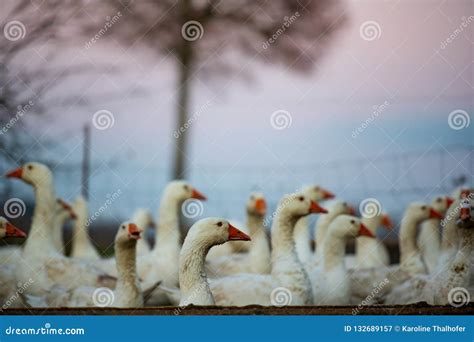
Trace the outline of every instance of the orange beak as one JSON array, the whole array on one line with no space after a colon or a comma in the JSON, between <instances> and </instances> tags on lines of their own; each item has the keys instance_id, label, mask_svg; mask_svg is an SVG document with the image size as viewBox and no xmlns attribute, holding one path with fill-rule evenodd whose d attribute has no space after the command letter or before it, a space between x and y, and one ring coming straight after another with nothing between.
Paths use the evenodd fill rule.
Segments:
<instances>
[{"instance_id":1,"label":"orange beak","mask_svg":"<svg viewBox=\"0 0 474 342\"><path fill-rule=\"evenodd\" d=\"M464 189L461 191L460 198L461 199L462 199L466 198L470 196L470 190L468 189Z\"/></svg>"},{"instance_id":2,"label":"orange beak","mask_svg":"<svg viewBox=\"0 0 474 342\"><path fill-rule=\"evenodd\" d=\"M129 238L137 240L141 238L140 234L142 231L136 224L132 223L130 223L128 227L129 234Z\"/></svg>"},{"instance_id":3,"label":"orange beak","mask_svg":"<svg viewBox=\"0 0 474 342\"><path fill-rule=\"evenodd\" d=\"M257 199L256 198L255 204L255 208L257 212L261 215L265 215L266 214L266 210L267 208L265 200L261 198Z\"/></svg>"},{"instance_id":4,"label":"orange beak","mask_svg":"<svg viewBox=\"0 0 474 342\"><path fill-rule=\"evenodd\" d=\"M228 234L229 235L228 240L234 240L251 241L251 240L250 236L249 236L240 230L233 226L229 223Z\"/></svg>"},{"instance_id":5,"label":"orange beak","mask_svg":"<svg viewBox=\"0 0 474 342\"><path fill-rule=\"evenodd\" d=\"M390 230L393 229L393 223L389 215L387 214L383 214L382 216L382 220L381 222L382 226Z\"/></svg>"},{"instance_id":6,"label":"orange beak","mask_svg":"<svg viewBox=\"0 0 474 342\"><path fill-rule=\"evenodd\" d=\"M323 199L328 200L328 199L332 199L336 196L334 194L328 191L323 189L322 192L323 190Z\"/></svg>"},{"instance_id":7,"label":"orange beak","mask_svg":"<svg viewBox=\"0 0 474 342\"><path fill-rule=\"evenodd\" d=\"M360 225L359 234L358 236L364 236L368 237L375 238L375 236L365 225L361 223Z\"/></svg>"},{"instance_id":8,"label":"orange beak","mask_svg":"<svg viewBox=\"0 0 474 342\"><path fill-rule=\"evenodd\" d=\"M328 211L320 206L316 202L312 201L311 202L310 208L310 213L328 213Z\"/></svg>"},{"instance_id":9,"label":"orange beak","mask_svg":"<svg viewBox=\"0 0 474 342\"><path fill-rule=\"evenodd\" d=\"M448 209L454 202L454 199L450 197L446 197L447 205Z\"/></svg>"},{"instance_id":10,"label":"orange beak","mask_svg":"<svg viewBox=\"0 0 474 342\"><path fill-rule=\"evenodd\" d=\"M431 207L430 212L429 218L436 218L441 219L443 218L441 214L432 208Z\"/></svg>"},{"instance_id":11,"label":"orange beak","mask_svg":"<svg viewBox=\"0 0 474 342\"><path fill-rule=\"evenodd\" d=\"M21 167L19 168L18 168L9 172L5 175L8 178L16 178L20 179L22 178L23 170Z\"/></svg>"},{"instance_id":12,"label":"orange beak","mask_svg":"<svg viewBox=\"0 0 474 342\"><path fill-rule=\"evenodd\" d=\"M192 192L191 198L192 198L200 200L206 200L207 198L201 193L195 189L193 189Z\"/></svg>"},{"instance_id":13,"label":"orange beak","mask_svg":"<svg viewBox=\"0 0 474 342\"><path fill-rule=\"evenodd\" d=\"M27 237L26 233L21 230L10 223L8 221L6 224L6 236L9 237L14 237L25 238Z\"/></svg>"}]
</instances>

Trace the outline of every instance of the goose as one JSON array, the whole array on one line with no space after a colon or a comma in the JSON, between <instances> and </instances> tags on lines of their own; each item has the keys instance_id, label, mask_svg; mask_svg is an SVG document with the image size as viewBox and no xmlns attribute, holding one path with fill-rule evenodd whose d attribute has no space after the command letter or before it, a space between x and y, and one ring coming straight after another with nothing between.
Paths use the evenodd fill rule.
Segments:
<instances>
[{"instance_id":1,"label":"goose","mask_svg":"<svg viewBox=\"0 0 474 342\"><path fill-rule=\"evenodd\" d=\"M268 274L271 270L271 263L270 248L264 226L264 219L266 212L266 203L263 194L259 193L252 193L246 205L247 217L247 226L250 230L250 234L252 241L247 243L251 244L248 253L243 253L227 255L211 259L206 261L207 269L207 273L213 277L241 273L247 273Z\"/></svg>"},{"instance_id":2,"label":"goose","mask_svg":"<svg viewBox=\"0 0 474 342\"><path fill-rule=\"evenodd\" d=\"M361 236L356 239L355 246L356 253L355 268L366 268L388 266L390 263L389 253L385 245L376 238ZM375 237L378 227L382 226L387 229L393 229L393 224L389 215L381 213L370 217L363 217L362 222Z\"/></svg>"},{"instance_id":3,"label":"goose","mask_svg":"<svg viewBox=\"0 0 474 342\"><path fill-rule=\"evenodd\" d=\"M181 232L179 219L184 201L189 199L202 200L206 200L205 196L186 181L178 180L170 182L165 188L162 196L159 208L159 218L155 233L155 245L149 254L138 256L137 263L137 268L139 277L142 281L144 288L153 286L158 281L163 281L162 287L174 287L178 285L178 274L179 255L181 248ZM164 305L169 303L168 297L163 291L158 289L152 295L147 304L152 305ZM99 261L96 265L109 274L116 275L115 259Z\"/></svg>"},{"instance_id":4,"label":"goose","mask_svg":"<svg viewBox=\"0 0 474 342\"><path fill-rule=\"evenodd\" d=\"M323 247L322 249L327 232L329 226L334 219L343 214L350 215L354 216L356 210L346 202L336 200L331 203L327 206L327 213L320 215L315 225L316 249L310 261L306 264L306 268L309 273L313 268L318 267L323 255Z\"/></svg>"},{"instance_id":5,"label":"goose","mask_svg":"<svg viewBox=\"0 0 474 342\"><path fill-rule=\"evenodd\" d=\"M323 256L320 265L312 270L309 275L312 281L314 300L314 305L349 305L351 297L350 279L345 264L345 255L346 245L349 238L354 238L358 236L363 236L369 238L375 238L375 235L364 225L360 219L350 215L340 215L332 221L328 229L327 235L323 243Z\"/></svg>"},{"instance_id":6,"label":"goose","mask_svg":"<svg viewBox=\"0 0 474 342\"><path fill-rule=\"evenodd\" d=\"M16 307L21 306L21 301L17 293L17 286L14 274L15 263L18 261L16 256L6 257L5 263L0 266L0 306ZM17 238L26 238L26 233L12 224L4 217L0 216L0 239Z\"/></svg>"},{"instance_id":7,"label":"goose","mask_svg":"<svg viewBox=\"0 0 474 342\"><path fill-rule=\"evenodd\" d=\"M136 223L140 227L142 227L145 231L143 234L143 238L138 240L137 245L137 255L139 256L148 254L151 250L150 246L146 238L146 231L147 227L156 227L152 215L148 209L141 208L137 209L132 217L131 221Z\"/></svg>"},{"instance_id":8,"label":"goose","mask_svg":"<svg viewBox=\"0 0 474 342\"><path fill-rule=\"evenodd\" d=\"M232 225L227 220L216 218L207 218L199 221L191 227L185 239L180 255L179 270L180 274L179 281L179 285L181 293L180 306L185 306L190 304L199 305L215 305L216 302L209 286L204 266L206 255L211 247L230 241L251 241L250 237Z\"/></svg>"},{"instance_id":9,"label":"goose","mask_svg":"<svg viewBox=\"0 0 474 342\"><path fill-rule=\"evenodd\" d=\"M52 239L53 244L55 248L59 253L64 254L63 233L63 228L66 221L70 219L75 220L77 219L77 215L69 204L60 198L57 198L55 206L55 215L53 228Z\"/></svg>"},{"instance_id":10,"label":"goose","mask_svg":"<svg viewBox=\"0 0 474 342\"><path fill-rule=\"evenodd\" d=\"M421 224L420 231L417 241L418 246L429 273L433 273L436 269L440 252L441 245L440 226L441 220L437 218L432 218L425 221ZM438 196L432 200L431 206L443 216L454 201L452 198L445 196Z\"/></svg>"},{"instance_id":11,"label":"goose","mask_svg":"<svg viewBox=\"0 0 474 342\"><path fill-rule=\"evenodd\" d=\"M308 217L302 217L297 223L294 230L294 238L297 252L300 259L305 266L311 259L313 254L310 244L311 239L310 238L309 221ZM325 200L333 199L335 195L329 191L317 185L315 186L307 186L303 188L301 192L308 196L311 200L315 202L319 202Z\"/></svg>"},{"instance_id":12,"label":"goose","mask_svg":"<svg viewBox=\"0 0 474 342\"><path fill-rule=\"evenodd\" d=\"M8 178L17 178L33 186L35 193L35 207L30 232L15 268L15 277L20 283L25 283L33 277L33 283L27 288L27 292L33 295L42 295L55 284L68 289L76 288L82 285L101 286L114 286L116 280L88 263L66 258L55 250L51 237L54 218L55 194L51 170L42 163L30 162L6 174Z\"/></svg>"},{"instance_id":13,"label":"goose","mask_svg":"<svg viewBox=\"0 0 474 342\"><path fill-rule=\"evenodd\" d=\"M83 196L79 195L76 199L73 205L73 209L77 216L74 227L73 232L72 246L71 257L86 260L90 260L92 261L101 259L98 252L91 241L88 232L88 218L89 218L87 201Z\"/></svg>"},{"instance_id":14,"label":"goose","mask_svg":"<svg viewBox=\"0 0 474 342\"><path fill-rule=\"evenodd\" d=\"M461 198L469 197L472 199L471 191L463 188L458 188L453 194L454 203L450 206L445 215L445 219L441 220L442 234L440 251L436 268L436 272L443 272L452 262L457 252L459 239L458 232L456 228L455 221L451 218L455 217L460 209Z\"/></svg>"},{"instance_id":15,"label":"goose","mask_svg":"<svg viewBox=\"0 0 474 342\"><path fill-rule=\"evenodd\" d=\"M327 211L311 200L304 193L296 193L282 197L273 220L271 241L272 249L271 255L272 261L272 267L271 274L266 275L252 274L240 274L214 279L209 283L217 305L236 306L243 306L252 304L269 306L278 304L283 295L286 299L286 305L308 305L312 303L311 283L305 270L297 255L293 236L293 232L296 222L302 217L314 213L326 213Z\"/></svg>"},{"instance_id":16,"label":"goose","mask_svg":"<svg viewBox=\"0 0 474 342\"><path fill-rule=\"evenodd\" d=\"M464 288L474 294L474 289L469 288L470 282L470 275L473 255L474 241L474 228L472 224L464 224L469 220L462 220L462 215L454 208L459 208L461 201L457 200L453 202L448 210L450 219L454 224L446 225L444 229L457 229L460 236L459 247L452 261L442 269L437 270L435 274L421 274L414 276L392 290L387 296L385 302L388 304L409 304L424 301L432 305L445 305L449 303L450 291L456 288Z\"/></svg>"},{"instance_id":17,"label":"goose","mask_svg":"<svg viewBox=\"0 0 474 342\"><path fill-rule=\"evenodd\" d=\"M130 222L124 222L119 227L115 237L115 254L118 277L116 287L113 291L106 288L98 288L90 286L84 286L68 291L61 288L54 288L46 295L42 297L38 297L27 295L26 299L29 305L35 307L55 307L59 306L76 307L108 306L112 307L131 308L143 307L147 291L142 291L136 268L136 250L137 242L141 237L143 230L134 223ZM151 289L151 291L155 289L156 286Z\"/></svg>"},{"instance_id":18,"label":"goose","mask_svg":"<svg viewBox=\"0 0 474 342\"><path fill-rule=\"evenodd\" d=\"M373 292L374 284L385 284L383 288L378 292L381 299L396 287L416 275L428 273L422 260L420 252L416 244L416 236L417 226L427 219L434 218L440 218L441 214L437 212L429 205L416 203L412 203L406 209L402 219L399 235L400 259L400 263L386 267L375 267L363 269L354 269L349 272L351 279L351 290L355 297L360 298L365 298Z\"/></svg>"}]
</instances>

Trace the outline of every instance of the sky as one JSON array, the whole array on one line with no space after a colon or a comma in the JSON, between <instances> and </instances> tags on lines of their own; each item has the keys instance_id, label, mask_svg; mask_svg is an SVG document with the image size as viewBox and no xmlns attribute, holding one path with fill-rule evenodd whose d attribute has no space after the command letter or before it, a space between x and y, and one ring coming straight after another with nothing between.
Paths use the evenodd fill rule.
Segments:
<instances>
[{"instance_id":1,"label":"sky","mask_svg":"<svg viewBox=\"0 0 474 342\"><path fill-rule=\"evenodd\" d=\"M470 0L439 1L435 0L367 1L352 0L347 2L348 24L336 37L321 62L312 73L295 74L283 66L264 65L250 60L242 60L239 72L252 76L210 81L198 74L193 82L191 117L195 118L190 126L189 178L218 198L225 198L228 191L237 206L253 188L262 188L273 195L275 204L279 193L313 182L336 188L347 197L356 199L370 194L361 192L361 170L373 188L411 187L405 176L399 183L393 183L392 166L380 164L386 155L415 153L403 168L413 171L418 183L430 178L428 183L433 186L443 179L443 175L429 175L429 171L439 166L439 161L422 159L438 150L447 151L446 174L452 171L452 176L468 173L472 152L474 124L455 130L449 124L450 113L455 112L470 120L473 112L473 74L474 10ZM96 206L120 185L141 187L148 195L135 194L137 205L156 206L162 186L169 176L172 147L174 143L175 61L173 56L157 56L144 49L122 47L112 36L98 41L90 50L78 43L62 51L65 66L77 64L117 66L120 71L113 74L93 73L89 76L77 77L61 85L54 96L73 93L98 100L85 107L53 109L50 115L54 120L37 120L38 140L54 137L59 140L58 148L43 153L52 158L59 156L63 164L78 162L81 157L82 141L81 128L83 123L90 123L95 112L105 109L113 114L114 126L106 130L93 129L92 155L99 168L92 181ZM64 181L58 185L66 198L77 192L81 183L74 182L74 187ZM336 169L328 164L334 161L346 162L342 185ZM210 203L212 212L240 213L241 209L229 209ZM118 90L122 96L111 101L101 100L101 96ZM412 193L406 198L428 200L432 193ZM101 162L116 159L119 168L113 171ZM471 145L471 151L451 149L454 144ZM346 161L357 157L361 165L355 168ZM147 94L137 97L133 95L136 88L144 89ZM275 128L279 121L272 121L272 116L280 118L284 127ZM455 32L465 23L462 32ZM313 165L326 166L320 170ZM151 194L150 186L157 189ZM113 215L124 215L118 211Z\"/></svg>"}]
</instances>

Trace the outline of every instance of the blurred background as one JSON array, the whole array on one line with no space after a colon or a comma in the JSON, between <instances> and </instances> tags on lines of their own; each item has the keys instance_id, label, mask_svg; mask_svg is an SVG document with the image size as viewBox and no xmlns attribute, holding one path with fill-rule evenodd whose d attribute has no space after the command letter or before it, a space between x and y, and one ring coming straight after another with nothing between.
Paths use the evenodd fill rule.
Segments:
<instances>
[{"instance_id":1,"label":"blurred background","mask_svg":"<svg viewBox=\"0 0 474 342\"><path fill-rule=\"evenodd\" d=\"M410 201L430 201L436 194L449 194L456 186L473 185L473 86L474 9L472 0L340 0L298 1L128 0L118 1L28 0L2 1L0 48L0 170L2 174L26 161L42 161L53 169L57 194L69 202L81 193L88 197L91 215L113 197L113 202L91 226L93 239L98 242L139 207L149 208L155 215L163 188L170 179L185 178L208 197L201 216L221 216L244 220L244 204L251 190L263 191L273 211L280 196L308 184L318 184L357 206L362 199L376 198L396 220ZM18 181L0 180L0 215L7 199L18 198L26 203L27 212L17 219L28 221L34 204L32 188ZM396 240L396 232L387 237Z\"/></svg>"}]
</instances>

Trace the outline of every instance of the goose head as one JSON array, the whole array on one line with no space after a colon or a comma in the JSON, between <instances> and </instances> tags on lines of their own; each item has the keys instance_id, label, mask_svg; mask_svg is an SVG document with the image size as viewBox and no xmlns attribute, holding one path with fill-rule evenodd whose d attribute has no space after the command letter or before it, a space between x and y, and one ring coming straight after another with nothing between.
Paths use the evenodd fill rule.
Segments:
<instances>
[{"instance_id":1,"label":"goose head","mask_svg":"<svg viewBox=\"0 0 474 342\"><path fill-rule=\"evenodd\" d=\"M454 199L448 196L436 196L432 201L431 205L434 210L441 214L445 214L449 207L454 203Z\"/></svg>"},{"instance_id":2,"label":"goose head","mask_svg":"<svg viewBox=\"0 0 474 342\"><path fill-rule=\"evenodd\" d=\"M334 194L318 185L314 185L310 186L307 186L303 188L301 192L308 196L312 201L319 202L319 201L332 199L336 196Z\"/></svg>"},{"instance_id":3,"label":"goose head","mask_svg":"<svg viewBox=\"0 0 474 342\"><path fill-rule=\"evenodd\" d=\"M337 217L329 226L329 230L332 234L343 238L364 236L366 237L375 238L375 235L363 224L362 219L354 216L344 214Z\"/></svg>"},{"instance_id":4,"label":"goose head","mask_svg":"<svg viewBox=\"0 0 474 342\"><path fill-rule=\"evenodd\" d=\"M444 217L431 206L425 204L419 203L415 203L409 205L406 210L404 215L404 219L411 219L416 223L420 223L428 219L434 218L441 219Z\"/></svg>"},{"instance_id":5,"label":"goose head","mask_svg":"<svg viewBox=\"0 0 474 342\"><path fill-rule=\"evenodd\" d=\"M262 193L253 192L250 196L246 206L247 212L249 215L258 216L265 216L267 209L267 207L265 199Z\"/></svg>"},{"instance_id":6,"label":"goose head","mask_svg":"<svg viewBox=\"0 0 474 342\"><path fill-rule=\"evenodd\" d=\"M183 202L189 199L206 200L206 197L189 183L185 181L181 180L177 180L169 183L166 188L165 193L173 199L178 202Z\"/></svg>"},{"instance_id":7,"label":"goose head","mask_svg":"<svg viewBox=\"0 0 474 342\"><path fill-rule=\"evenodd\" d=\"M328 213L336 215L336 216L344 214L355 216L355 208L346 202L337 200L335 200L330 203L327 208Z\"/></svg>"},{"instance_id":8,"label":"goose head","mask_svg":"<svg viewBox=\"0 0 474 342\"><path fill-rule=\"evenodd\" d=\"M219 245L229 241L239 240L244 241L251 241L251 237L232 225L229 221L221 218L206 218L198 221L191 227L187 235L186 240L191 239L195 244L202 245L210 248L215 245Z\"/></svg>"},{"instance_id":9,"label":"goose head","mask_svg":"<svg viewBox=\"0 0 474 342\"><path fill-rule=\"evenodd\" d=\"M135 242L141 238L141 233L144 231L134 223L130 222L126 222L122 223L119 228L115 238L115 243L121 245L133 245L137 243Z\"/></svg>"},{"instance_id":10,"label":"goose head","mask_svg":"<svg viewBox=\"0 0 474 342\"><path fill-rule=\"evenodd\" d=\"M71 205L60 198L59 197L56 201L56 214L57 216L61 216L67 219L68 218L75 220L77 219L77 216Z\"/></svg>"},{"instance_id":11,"label":"goose head","mask_svg":"<svg viewBox=\"0 0 474 342\"><path fill-rule=\"evenodd\" d=\"M5 218L0 216L0 238L17 237L22 238L26 238L27 236L25 232L16 227L12 224Z\"/></svg>"},{"instance_id":12,"label":"goose head","mask_svg":"<svg viewBox=\"0 0 474 342\"><path fill-rule=\"evenodd\" d=\"M47 185L52 184L52 180L53 178L51 170L45 165L40 163L34 162L29 162L16 169L11 171L6 174L6 177L11 178L18 178L31 185L36 186L47 184Z\"/></svg>"},{"instance_id":13,"label":"goose head","mask_svg":"<svg viewBox=\"0 0 474 342\"><path fill-rule=\"evenodd\" d=\"M308 196L303 193L296 193L284 196L280 202L278 210L286 213L293 217L298 218L306 216L313 213L327 213L328 211L320 206L318 203L312 200Z\"/></svg>"}]
</instances>

